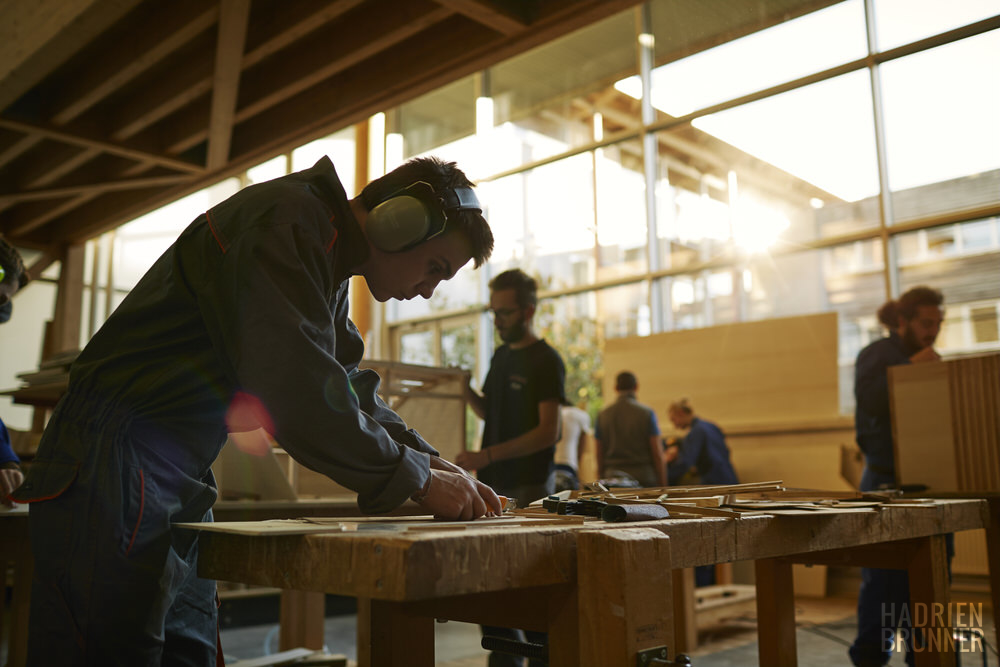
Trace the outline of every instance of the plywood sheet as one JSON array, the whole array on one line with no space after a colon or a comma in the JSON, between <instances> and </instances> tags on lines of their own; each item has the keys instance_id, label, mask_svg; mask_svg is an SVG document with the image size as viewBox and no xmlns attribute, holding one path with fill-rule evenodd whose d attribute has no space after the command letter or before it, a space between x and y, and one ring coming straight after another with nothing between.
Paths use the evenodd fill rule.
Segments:
<instances>
[{"instance_id":1,"label":"plywood sheet","mask_svg":"<svg viewBox=\"0 0 1000 667\"><path fill-rule=\"evenodd\" d=\"M606 342L604 392L605 397L614 396L614 378L620 371L630 370L637 374L639 385L639 400L655 410L662 423L667 424L667 409L670 402L686 396L701 416L723 425L790 421L828 420L839 415L837 352L837 313L822 314L739 323L639 337L611 339Z\"/></svg>"},{"instance_id":2,"label":"plywood sheet","mask_svg":"<svg viewBox=\"0 0 1000 667\"><path fill-rule=\"evenodd\" d=\"M889 373L897 479L900 484L923 484L933 490L979 493L1000 491L1000 355L994 354L934 362L891 367Z\"/></svg>"}]
</instances>

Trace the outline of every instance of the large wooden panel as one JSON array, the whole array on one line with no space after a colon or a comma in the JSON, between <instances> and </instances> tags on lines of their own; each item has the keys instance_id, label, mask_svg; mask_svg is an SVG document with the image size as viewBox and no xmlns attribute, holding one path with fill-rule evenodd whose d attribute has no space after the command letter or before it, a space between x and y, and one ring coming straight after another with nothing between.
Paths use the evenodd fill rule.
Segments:
<instances>
[{"instance_id":1,"label":"large wooden panel","mask_svg":"<svg viewBox=\"0 0 1000 667\"><path fill-rule=\"evenodd\" d=\"M726 427L742 424L797 422L836 417L839 411L837 357L837 313L811 315L741 323L637 337L611 339L606 342L604 396L614 396L614 379L619 371L628 370L635 372L639 382L639 400L654 409L662 422L666 423L667 407L672 400L686 396L701 415Z\"/></svg>"},{"instance_id":2,"label":"large wooden panel","mask_svg":"<svg viewBox=\"0 0 1000 667\"><path fill-rule=\"evenodd\" d=\"M1000 355L994 354L929 363L892 367L889 371L897 482L901 484L925 485L934 491L993 492L1000 490Z\"/></svg>"}]
</instances>

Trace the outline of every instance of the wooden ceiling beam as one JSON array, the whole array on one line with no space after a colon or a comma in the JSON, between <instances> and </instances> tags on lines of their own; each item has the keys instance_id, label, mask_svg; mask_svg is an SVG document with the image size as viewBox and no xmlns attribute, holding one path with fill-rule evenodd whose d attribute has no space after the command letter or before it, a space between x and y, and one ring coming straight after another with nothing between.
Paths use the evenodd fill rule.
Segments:
<instances>
[{"instance_id":1,"label":"wooden ceiling beam","mask_svg":"<svg viewBox=\"0 0 1000 667\"><path fill-rule=\"evenodd\" d=\"M14 239L25 237L52 222L75 213L80 206L98 195L94 193L83 193L53 204L49 202L27 202L0 218L0 227L6 235ZM59 243L65 241L64 236L54 237L47 235L43 238L31 239L37 243Z\"/></svg>"},{"instance_id":2,"label":"wooden ceiling beam","mask_svg":"<svg viewBox=\"0 0 1000 667\"><path fill-rule=\"evenodd\" d=\"M266 29L267 34L254 35L253 25L247 39L247 51L243 59L243 68L247 69L299 41L309 34L363 4L366 0L335 0L317 9L312 4L303 2L291 3L260 3L260 10L271 12L266 20L255 21L259 33ZM254 11L259 9L255 4Z\"/></svg>"},{"instance_id":3,"label":"wooden ceiling beam","mask_svg":"<svg viewBox=\"0 0 1000 667\"><path fill-rule=\"evenodd\" d=\"M250 0L221 0L214 75L213 79L211 109L208 130L208 151L206 165L209 170L219 169L228 161L231 137L242 68L241 64L245 43L247 26L250 10Z\"/></svg>"},{"instance_id":4,"label":"wooden ceiling beam","mask_svg":"<svg viewBox=\"0 0 1000 667\"><path fill-rule=\"evenodd\" d=\"M158 11L141 30L128 36L128 43L107 44L107 50L86 67L69 78L58 82L58 89L50 91L56 101L48 115L52 123L59 125L70 122L164 59L218 21L218 6L213 3L206 4L200 0L173 0L158 6Z\"/></svg>"},{"instance_id":5,"label":"wooden ceiling beam","mask_svg":"<svg viewBox=\"0 0 1000 667\"><path fill-rule=\"evenodd\" d=\"M31 201L58 199L89 193L102 194L100 193L164 186L171 186L190 180L192 176L186 175L165 175L159 176L111 181L101 181L70 186L31 190L25 190L14 193L0 193L0 204L14 204Z\"/></svg>"},{"instance_id":6,"label":"wooden ceiling beam","mask_svg":"<svg viewBox=\"0 0 1000 667\"><path fill-rule=\"evenodd\" d=\"M199 173L204 171L203 167L177 158L155 153L127 144L103 140L77 133L68 128L59 128L7 118L0 117L0 127L23 133L37 141L48 139L84 148L91 148L103 153L107 153L130 159L152 162L164 167L188 173Z\"/></svg>"},{"instance_id":7,"label":"wooden ceiling beam","mask_svg":"<svg viewBox=\"0 0 1000 667\"><path fill-rule=\"evenodd\" d=\"M140 0L34 0L29 2L9 1L2 3L0 30L0 109L5 109L68 60L86 44L99 35L137 5Z\"/></svg>"},{"instance_id":8,"label":"wooden ceiling beam","mask_svg":"<svg viewBox=\"0 0 1000 667\"><path fill-rule=\"evenodd\" d=\"M344 26L331 26L331 32L318 33L286 52L279 63L262 65L249 71L241 84L240 98L249 102L241 102L236 112L236 122L241 123L315 86L324 85L336 75L438 23L452 14L450 10L434 6L425 14L426 8L414 0L394 0L395 10L391 11L384 5L373 6L370 12L351 21L349 35L343 35ZM168 129L156 132L163 138L165 149L169 154L179 154L206 140L207 134L203 119L207 109L207 102L193 104L174 117ZM286 62L297 63L294 71L287 67Z\"/></svg>"},{"instance_id":9,"label":"wooden ceiling beam","mask_svg":"<svg viewBox=\"0 0 1000 667\"><path fill-rule=\"evenodd\" d=\"M328 34L317 34L316 39L303 41L285 55L282 63L264 64L248 72L236 119L241 122L370 58L418 34L454 14L447 8L428 6L414 0L394 0L395 7L376 6L351 22L348 33L333 41ZM286 60L296 64L297 77L290 78Z\"/></svg>"},{"instance_id":10,"label":"wooden ceiling beam","mask_svg":"<svg viewBox=\"0 0 1000 667\"><path fill-rule=\"evenodd\" d=\"M31 280L35 280L41 277L42 273L59 259L58 251L50 246L44 250L40 256L30 266L26 268L26 272Z\"/></svg>"},{"instance_id":11,"label":"wooden ceiling beam","mask_svg":"<svg viewBox=\"0 0 1000 667\"><path fill-rule=\"evenodd\" d=\"M184 108L212 90L213 76L212 64L204 59L192 57L157 80L129 94L110 112L110 126L118 128L112 136L118 140L127 139ZM275 12L256 23L251 23L247 38L246 52L243 56L241 66L244 71L257 63L289 46L299 39L361 4L365 0L340 0L316 9L311 3L262 3L260 9ZM263 24L268 30L267 34L259 34L262 28L257 28L257 36L252 36L254 27ZM255 4L251 11L259 11Z\"/></svg>"},{"instance_id":12,"label":"wooden ceiling beam","mask_svg":"<svg viewBox=\"0 0 1000 667\"><path fill-rule=\"evenodd\" d=\"M0 152L0 167L10 163L20 156L26 153L36 146L43 138L37 134L29 134L18 139Z\"/></svg>"},{"instance_id":13,"label":"wooden ceiling beam","mask_svg":"<svg viewBox=\"0 0 1000 667\"><path fill-rule=\"evenodd\" d=\"M145 200L140 191L107 193L33 232L30 241L44 243L50 238L88 239L158 207L301 144L343 127L510 57L637 4L640 0L547 0L539 6L539 15L525 31L510 39L463 17L453 16L440 32L435 25L425 41L406 40L407 48L416 47L414 52L393 48L384 56L373 57L362 69L352 67L276 105L235 127L230 162L220 171L206 172L185 185L152 191ZM170 155L189 149L205 139L206 104L191 104L159 127L150 128L134 136L135 144L170 145ZM241 98L247 83L241 83ZM201 137L195 137L200 123Z\"/></svg>"},{"instance_id":14,"label":"wooden ceiling beam","mask_svg":"<svg viewBox=\"0 0 1000 667\"><path fill-rule=\"evenodd\" d=\"M281 138L285 142L306 141L363 119L375 111L384 110L490 66L510 56L583 26L637 4L638 0L598 0L567 2L552 1L562 10L548 13L517 38L505 38L478 24L456 17L421 34L419 40L411 40L391 50L385 50L364 63L365 76L356 76L354 70L348 70L238 125L234 134L233 157L241 161L251 155L268 155L277 143L266 130L270 127L299 127L298 133ZM453 58L442 58L441 43L446 43ZM324 118L311 110L328 109L332 112ZM302 118L315 118L312 123L303 124Z\"/></svg>"},{"instance_id":15,"label":"wooden ceiling beam","mask_svg":"<svg viewBox=\"0 0 1000 667\"><path fill-rule=\"evenodd\" d=\"M435 0L439 4L480 24L503 35L510 36L526 30L527 22L522 18L510 12L501 11L492 4L479 0Z\"/></svg>"},{"instance_id":16,"label":"wooden ceiling beam","mask_svg":"<svg viewBox=\"0 0 1000 667\"><path fill-rule=\"evenodd\" d=\"M75 147L61 146L59 153L52 152L46 154L45 169L37 169L27 177L22 177L18 184L20 188L32 189L45 187L55 182L74 171L101 154L99 150L93 147L79 148Z\"/></svg>"}]
</instances>

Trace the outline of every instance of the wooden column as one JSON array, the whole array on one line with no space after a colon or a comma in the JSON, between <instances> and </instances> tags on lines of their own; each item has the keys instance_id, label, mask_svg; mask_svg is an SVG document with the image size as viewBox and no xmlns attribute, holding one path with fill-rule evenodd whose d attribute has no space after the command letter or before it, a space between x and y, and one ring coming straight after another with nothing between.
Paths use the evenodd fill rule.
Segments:
<instances>
[{"instance_id":1,"label":"wooden column","mask_svg":"<svg viewBox=\"0 0 1000 667\"><path fill-rule=\"evenodd\" d=\"M57 296L53 324L51 347L45 352L53 354L80 348L81 322L84 278L85 244L67 246L62 253Z\"/></svg>"},{"instance_id":2,"label":"wooden column","mask_svg":"<svg viewBox=\"0 0 1000 667\"><path fill-rule=\"evenodd\" d=\"M630 528L618 530L583 532L579 533L577 554L580 621L580 665L584 667L606 667L610 665L635 665L638 651L666 645L670 659L676 654L672 613L672 579L670 541L662 532L652 528Z\"/></svg>"}]
</instances>

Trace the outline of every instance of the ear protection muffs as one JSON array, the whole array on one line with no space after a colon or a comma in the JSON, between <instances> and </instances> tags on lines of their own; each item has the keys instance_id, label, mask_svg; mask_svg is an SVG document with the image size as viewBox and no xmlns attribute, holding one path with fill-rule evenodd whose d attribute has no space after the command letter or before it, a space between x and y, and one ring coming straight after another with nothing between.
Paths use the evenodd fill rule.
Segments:
<instances>
[{"instance_id":1,"label":"ear protection muffs","mask_svg":"<svg viewBox=\"0 0 1000 667\"><path fill-rule=\"evenodd\" d=\"M472 210L481 212L482 208L472 188L466 187L449 188L436 192L429 183L418 181L394 193L370 210L365 225L365 232L369 240L382 251L395 252L406 250L444 232L448 215L457 211Z\"/></svg>"}]
</instances>

